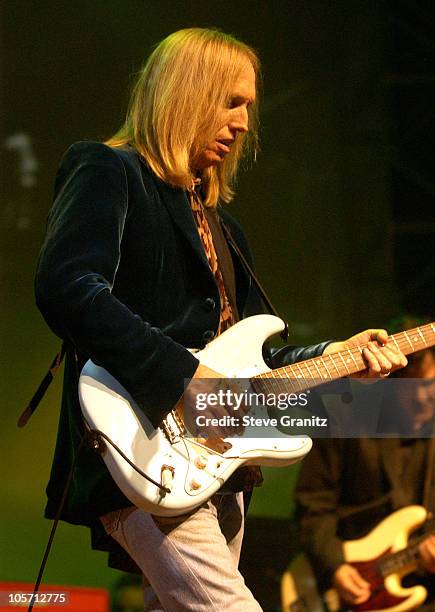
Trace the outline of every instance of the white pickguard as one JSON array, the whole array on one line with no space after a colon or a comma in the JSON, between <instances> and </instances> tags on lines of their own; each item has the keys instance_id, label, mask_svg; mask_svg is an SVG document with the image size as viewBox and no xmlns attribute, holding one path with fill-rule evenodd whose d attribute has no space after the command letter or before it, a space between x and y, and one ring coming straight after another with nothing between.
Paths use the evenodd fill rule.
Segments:
<instances>
[{"instance_id":1,"label":"white pickguard","mask_svg":"<svg viewBox=\"0 0 435 612\"><path fill-rule=\"evenodd\" d=\"M115 482L133 504L156 515L171 516L187 513L203 503L215 493L236 469L245 463L280 466L289 465L303 458L309 451L312 445L311 438L288 436L275 429L276 437L261 437L261 431L230 439L231 448L221 454L204 447L191 438L183 437L172 444L161 428L155 429L127 391L104 369L88 361L83 368L79 382L79 395L84 418L89 428L104 432L123 452L129 459L147 475L160 483L163 464L174 469L171 492L165 493L134 470L110 444L106 444L103 458ZM262 345L268 337L282 330L284 326L282 320L271 315L255 315L236 324L195 354L201 363L223 374L228 378L247 378L270 371L262 357ZM198 468L198 461L207 466Z\"/></svg>"}]
</instances>

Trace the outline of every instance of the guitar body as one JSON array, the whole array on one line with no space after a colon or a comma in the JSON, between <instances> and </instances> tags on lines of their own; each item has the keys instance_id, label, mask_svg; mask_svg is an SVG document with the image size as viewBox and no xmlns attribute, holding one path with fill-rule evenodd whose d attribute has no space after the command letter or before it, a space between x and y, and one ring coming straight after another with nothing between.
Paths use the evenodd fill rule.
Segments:
<instances>
[{"instance_id":1,"label":"guitar body","mask_svg":"<svg viewBox=\"0 0 435 612\"><path fill-rule=\"evenodd\" d=\"M303 458L309 451L312 445L310 438L287 436L276 429L276 437L261 437L261 430L246 432L243 437L237 437L226 440L227 450L213 448L200 443L195 439L175 434L171 440L163 428L154 427L121 384L104 369L88 361L83 368L79 382L79 395L83 416L89 429L101 431L127 456L130 461L149 477L161 484L163 470L172 474L170 481L170 492L163 491L142 476L108 443L103 445L102 456L115 482L133 504L155 515L172 516L188 513L208 500L228 479L237 468L245 464L280 466L289 465ZM229 378L247 378L270 371L262 357L262 345L268 337L282 330L285 325L280 318L269 315L258 315L241 321L223 333L195 355L201 363L221 373ZM167 420L170 427L177 429L177 424L170 414Z\"/></svg>"},{"instance_id":2,"label":"guitar body","mask_svg":"<svg viewBox=\"0 0 435 612\"><path fill-rule=\"evenodd\" d=\"M353 608L355 610L387 610L391 612L397 612L416 609L426 600L427 592L423 586L416 586L408 588L402 587L401 582L402 578L415 569L415 562L409 564L383 578L377 570L376 566L380 559L384 558L388 555L401 551L407 547L410 534L424 524L427 518L427 510L421 506L413 505L398 510L385 519L364 538L344 542L344 551L345 559L356 568L363 576L371 582L373 594L367 602Z\"/></svg>"},{"instance_id":3,"label":"guitar body","mask_svg":"<svg viewBox=\"0 0 435 612\"><path fill-rule=\"evenodd\" d=\"M427 596L427 590L420 585L404 589L401 583L403 577L416 569L416 561L405 563L398 570L394 564L390 565L392 571L388 573L389 561L394 554L407 549L410 534L424 524L427 519L427 510L421 506L413 505L401 509L393 513L381 522L366 536L360 539L343 542L343 550L346 562L354 566L371 585L372 596L365 603L357 606L341 605L337 590L330 589L322 595L318 591L315 577L309 561L304 555L299 555L291 564L288 571L284 573L281 584L282 602L283 612L337 612L342 609L359 611L368 610L375 612L401 612L418 609L424 602ZM379 563L383 559L384 575L380 574Z\"/></svg>"},{"instance_id":4,"label":"guitar body","mask_svg":"<svg viewBox=\"0 0 435 612\"><path fill-rule=\"evenodd\" d=\"M336 607L326 607L321 594L318 589L315 575L310 563L304 554L300 554L292 561L288 570L283 575L281 581L281 596L282 612L321 612L339 610L339 602L336 596L337 602Z\"/></svg>"}]
</instances>

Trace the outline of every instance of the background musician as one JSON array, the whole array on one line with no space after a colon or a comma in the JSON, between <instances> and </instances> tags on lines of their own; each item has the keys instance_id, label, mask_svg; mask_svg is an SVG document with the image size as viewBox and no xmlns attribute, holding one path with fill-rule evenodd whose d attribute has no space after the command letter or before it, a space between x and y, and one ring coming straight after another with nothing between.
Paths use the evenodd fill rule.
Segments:
<instances>
[{"instance_id":1,"label":"background musician","mask_svg":"<svg viewBox=\"0 0 435 612\"><path fill-rule=\"evenodd\" d=\"M346 439L325 439L317 440L312 451L303 462L296 493L298 503L302 545L312 564L322 591L334 584L344 603L358 605L368 600L371 592L370 585L352 565L346 563L343 555L342 541L363 537L392 512L407 505L420 504L433 511L435 507L435 442L433 435L435 408L435 352L432 348L409 356L409 365L394 376L420 380L411 381L413 394L396 392L394 424L390 413L382 425L392 432L406 432L406 437ZM417 576L407 578L403 584L422 583L429 589L428 606L435 596L435 535L428 535L419 546L419 571ZM409 328L418 325L417 321L408 319ZM393 390L404 389L393 385Z\"/></svg>"}]
</instances>

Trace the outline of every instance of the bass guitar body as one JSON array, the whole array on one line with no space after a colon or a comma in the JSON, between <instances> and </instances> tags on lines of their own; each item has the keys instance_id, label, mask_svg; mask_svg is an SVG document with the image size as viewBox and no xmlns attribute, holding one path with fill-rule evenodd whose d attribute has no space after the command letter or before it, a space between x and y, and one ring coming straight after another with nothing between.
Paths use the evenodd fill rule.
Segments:
<instances>
[{"instance_id":1,"label":"bass guitar body","mask_svg":"<svg viewBox=\"0 0 435 612\"><path fill-rule=\"evenodd\" d=\"M416 569L418 557L418 544L424 537L433 532L433 528L409 543L410 535L425 524L429 515L423 506L414 505L405 507L391 514L381 522L366 536L360 539L345 541L343 545L343 551L346 562L355 567L366 581L370 583L371 593L370 598L362 604L352 606L341 602L337 591L332 588L324 593L319 592L314 573L308 560L304 555L299 555L291 564L288 571L284 573L281 584L282 604L283 612L336 612L343 611L402 612L419 609L426 599L427 591L421 584L407 588L402 585L402 578Z\"/></svg>"},{"instance_id":2,"label":"bass guitar body","mask_svg":"<svg viewBox=\"0 0 435 612\"><path fill-rule=\"evenodd\" d=\"M398 612L417 609L425 600L427 596L427 590L421 585L408 588L402 587L402 577L415 570L417 563L417 548L414 554L405 554L409 551L408 542L410 534L424 524L427 518L427 512L425 508L416 505L403 508L393 513L385 519L364 538L344 542L344 551L345 559L358 570L363 577L372 584L372 595L366 603L352 608L357 611L370 610L379 610L393 612Z\"/></svg>"}]
</instances>

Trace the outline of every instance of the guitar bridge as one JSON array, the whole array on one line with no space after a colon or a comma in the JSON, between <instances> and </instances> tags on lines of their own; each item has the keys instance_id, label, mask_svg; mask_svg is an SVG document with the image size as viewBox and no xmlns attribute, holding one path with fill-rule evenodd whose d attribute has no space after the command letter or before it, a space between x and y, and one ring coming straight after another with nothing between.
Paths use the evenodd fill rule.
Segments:
<instances>
[{"instance_id":1,"label":"guitar bridge","mask_svg":"<svg viewBox=\"0 0 435 612\"><path fill-rule=\"evenodd\" d=\"M162 428L164 432L171 444L177 443L186 431L182 420L177 413L176 410L172 410L165 418L162 423Z\"/></svg>"}]
</instances>

